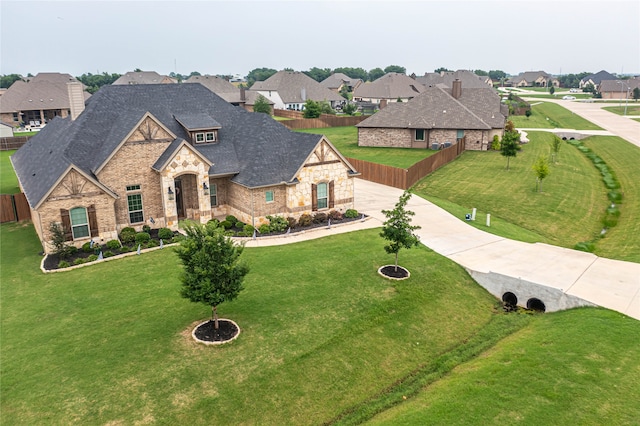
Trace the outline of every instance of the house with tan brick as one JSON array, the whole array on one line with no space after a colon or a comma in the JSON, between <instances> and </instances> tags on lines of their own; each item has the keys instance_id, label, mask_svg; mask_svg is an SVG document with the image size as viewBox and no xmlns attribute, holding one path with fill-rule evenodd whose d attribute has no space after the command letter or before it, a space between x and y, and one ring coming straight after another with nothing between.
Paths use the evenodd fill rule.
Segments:
<instances>
[{"instance_id":1,"label":"house with tan brick","mask_svg":"<svg viewBox=\"0 0 640 426\"><path fill-rule=\"evenodd\" d=\"M260 93L253 91L248 91L243 88L239 88L228 81L217 76L207 75L194 75L183 82L186 83L197 83L201 84L225 100L233 105L240 106L248 111L252 111L256 101L260 95ZM273 109L273 101L265 100L270 104L271 112Z\"/></svg>"},{"instance_id":2,"label":"house with tan brick","mask_svg":"<svg viewBox=\"0 0 640 426\"><path fill-rule=\"evenodd\" d=\"M501 104L500 98L492 88L486 87L463 88L461 80L455 80L450 89L442 85L426 87L424 91L407 102L399 103L391 103L370 117L355 126L358 128L358 145L363 146L438 149L461 143L465 143L465 150L488 150L494 135L503 136L507 115L506 106Z\"/></svg>"},{"instance_id":3,"label":"house with tan brick","mask_svg":"<svg viewBox=\"0 0 640 426\"><path fill-rule=\"evenodd\" d=\"M425 86L413 78L404 74L392 72L384 75L374 81L361 84L353 90L353 101L358 103L363 102L379 105L383 108L388 103L405 102L417 96L424 91Z\"/></svg>"},{"instance_id":4,"label":"house with tan brick","mask_svg":"<svg viewBox=\"0 0 640 426\"><path fill-rule=\"evenodd\" d=\"M352 209L354 201L353 179L358 174L325 136L292 132L265 114L248 112L227 102L200 84L140 85L106 86L93 95L85 110L76 118L55 119L10 158L30 207L33 223L46 253L51 251L50 223L62 223L68 241L78 246L90 240L103 242L117 238L121 229L130 226L140 231L145 224L155 228L168 227L175 230L182 218L204 223L213 218L233 215L243 222L257 226L266 222L266 215L276 215L298 217L304 213Z\"/></svg>"}]
</instances>

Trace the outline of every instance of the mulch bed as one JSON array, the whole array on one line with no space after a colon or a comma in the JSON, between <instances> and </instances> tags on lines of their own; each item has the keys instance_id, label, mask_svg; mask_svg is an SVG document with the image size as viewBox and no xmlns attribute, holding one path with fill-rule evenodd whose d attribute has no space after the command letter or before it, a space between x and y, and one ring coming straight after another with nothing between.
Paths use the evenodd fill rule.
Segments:
<instances>
[{"instance_id":1,"label":"mulch bed","mask_svg":"<svg viewBox=\"0 0 640 426\"><path fill-rule=\"evenodd\" d=\"M291 234L293 234L304 231L322 228L329 228L329 222L321 222L319 223L312 223L308 226L300 226L298 225L290 229L290 231L286 230L279 232L271 232L266 234L262 234L256 231L256 238L265 237L269 237L285 235L288 231ZM354 222L361 221L367 218L369 216L360 214L360 216L353 218L345 218L333 220L331 222L331 226L339 225ZM235 236L240 236L241 229L232 228L230 231L237 233Z\"/></svg>"},{"instance_id":2,"label":"mulch bed","mask_svg":"<svg viewBox=\"0 0 640 426\"><path fill-rule=\"evenodd\" d=\"M222 342L230 340L237 335L239 330L235 324L230 321L223 319L218 320L219 327L217 331L214 327L216 325L212 319L207 322L202 324L195 329L195 336L200 340L210 342Z\"/></svg>"},{"instance_id":3,"label":"mulch bed","mask_svg":"<svg viewBox=\"0 0 640 426\"><path fill-rule=\"evenodd\" d=\"M380 272L387 277L399 279L405 278L409 276L409 271L404 268L400 266L398 266L397 270L396 270L394 265L389 265L380 269Z\"/></svg>"}]
</instances>

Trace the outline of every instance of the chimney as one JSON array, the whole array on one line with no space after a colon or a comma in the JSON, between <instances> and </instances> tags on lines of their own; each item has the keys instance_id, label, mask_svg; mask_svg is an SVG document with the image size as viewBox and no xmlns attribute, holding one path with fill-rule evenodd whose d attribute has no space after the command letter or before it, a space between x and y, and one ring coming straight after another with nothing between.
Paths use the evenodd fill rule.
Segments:
<instances>
[{"instance_id":1,"label":"chimney","mask_svg":"<svg viewBox=\"0 0 640 426\"><path fill-rule=\"evenodd\" d=\"M455 79L453 82L452 87L452 95L455 99L459 99L461 95L462 91L462 83L459 79Z\"/></svg>"},{"instance_id":2,"label":"chimney","mask_svg":"<svg viewBox=\"0 0 640 426\"><path fill-rule=\"evenodd\" d=\"M246 99L246 94L245 89L244 87L240 87L240 100L244 102Z\"/></svg>"},{"instance_id":3,"label":"chimney","mask_svg":"<svg viewBox=\"0 0 640 426\"><path fill-rule=\"evenodd\" d=\"M69 98L71 120L75 120L83 111L85 107L83 90L83 86L81 82L76 81L67 83L68 94Z\"/></svg>"},{"instance_id":4,"label":"chimney","mask_svg":"<svg viewBox=\"0 0 640 426\"><path fill-rule=\"evenodd\" d=\"M379 108L380 110L386 107L387 105L387 99L381 99L379 104Z\"/></svg>"}]
</instances>

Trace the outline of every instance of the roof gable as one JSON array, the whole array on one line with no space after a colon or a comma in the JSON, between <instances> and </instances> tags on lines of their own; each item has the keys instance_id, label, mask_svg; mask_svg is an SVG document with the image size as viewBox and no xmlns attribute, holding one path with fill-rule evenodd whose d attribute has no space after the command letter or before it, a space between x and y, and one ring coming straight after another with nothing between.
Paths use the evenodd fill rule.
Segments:
<instances>
[{"instance_id":1,"label":"roof gable","mask_svg":"<svg viewBox=\"0 0 640 426\"><path fill-rule=\"evenodd\" d=\"M343 101L344 99L338 94L332 91L305 74L300 72L284 71L280 71L263 81L254 83L250 90L255 92L258 91L276 91L284 103L303 103L308 99L316 101Z\"/></svg>"},{"instance_id":2,"label":"roof gable","mask_svg":"<svg viewBox=\"0 0 640 426\"><path fill-rule=\"evenodd\" d=\"M424 91L425 86L410 77L400 73L388 73L374 81L365 83L358 86L353 93L353 97L364 98L388 99L407 98L413 98Z\"/></svg>"}]
</instances>

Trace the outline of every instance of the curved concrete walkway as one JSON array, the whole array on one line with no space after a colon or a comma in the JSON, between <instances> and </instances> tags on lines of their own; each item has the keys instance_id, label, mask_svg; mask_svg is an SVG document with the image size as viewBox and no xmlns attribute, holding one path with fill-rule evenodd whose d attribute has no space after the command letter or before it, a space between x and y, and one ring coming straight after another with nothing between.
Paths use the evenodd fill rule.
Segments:
<instances>
[{"instance_id":1,"label":"curved concrete walkway","mask_svg":"<svg viewBox=\"0 0 640 426\"><path fill-rule=\"evenodd\" d=\"M491 282L498 282L507 286L517 281L522 283L523 287L536 287L532 294L541 294L540 299L548 305L558 305L562 308L592 304L618 311L636 319L640 320L640 264L601 258L590 253L562 248L540 243L533 244L515 241L494 235L475 228L426 200L414 195L409 201L407 208L415 213L412 223L421 227L417 234L424 245L461 265L479 282L497 296L495 288L491 290ZM274 238L262 238L246 241L246 247L259 247L293 243L358 230L380 227L386 219L380 210L393 208L403 191L357 178L355 184L356 209L368 215L369 219L346 225L320 229Z\"/></svg>"}]
</instances>

